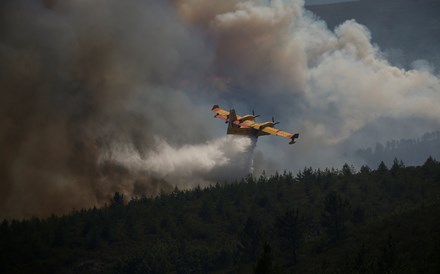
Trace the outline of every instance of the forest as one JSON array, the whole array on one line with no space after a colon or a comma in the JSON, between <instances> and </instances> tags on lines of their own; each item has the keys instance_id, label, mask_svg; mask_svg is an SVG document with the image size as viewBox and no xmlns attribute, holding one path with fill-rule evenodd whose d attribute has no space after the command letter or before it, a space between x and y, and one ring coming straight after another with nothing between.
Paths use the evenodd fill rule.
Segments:
<instances>
[{"instance_id":1,"label":"forest","mask_svg":"<svg viewBox=\"0 0 440 274\"><path fill-rule=\"evenodd\" d=\"M250 176L233 183L218 183L207 188L197 188L189 190L176 190L153 197L140 197L128 200L121 193L115 193L106 207L75 210L66 215L24 220L3 220L0 226L0 273L440 273L440 162L430 157L420 166L407 166L396 158L389 167L382 162L375 170L365 165L358 171L346 163L341 169L319 169L305 168L296 174L284 172L268 176L264 174L257 178Z\"/></svg>"}]
</instances>

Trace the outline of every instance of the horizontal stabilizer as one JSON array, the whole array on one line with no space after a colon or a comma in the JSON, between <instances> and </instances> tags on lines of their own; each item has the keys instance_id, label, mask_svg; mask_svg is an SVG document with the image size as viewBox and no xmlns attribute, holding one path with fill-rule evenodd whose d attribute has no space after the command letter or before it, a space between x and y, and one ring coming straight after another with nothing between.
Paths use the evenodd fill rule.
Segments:
<instances>
[{"instance_id":1,"label":"horizontal stabilizer","mask_svg":"<svg viewBox=\"0 0 440 274\"><path fill-rule=\"evenodd\" d=\"M289 143L289 144L293 144L296 143L296 139L299 138L299 133L297 133L293 135L290 142Z\"/></svg>"}]
</instances>

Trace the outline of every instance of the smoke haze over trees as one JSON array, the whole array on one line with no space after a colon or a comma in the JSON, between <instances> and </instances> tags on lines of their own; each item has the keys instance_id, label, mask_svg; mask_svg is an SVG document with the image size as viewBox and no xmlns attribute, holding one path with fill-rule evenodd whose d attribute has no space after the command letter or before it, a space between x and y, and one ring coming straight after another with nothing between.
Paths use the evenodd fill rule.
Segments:
<instances>
[{"instance_id":1,"label":"smoke haze over trees","mask_svg":"<svg viewBox=\"0 0 440 274\"><path fill-rule=\"evenodd\" d=\"M409 139L393 140L389 141L384 144L378 143L373 147L357 150L356 153L360 158L364 159L369 166L376 166L382 161L389 165L393 163L394 159L399 159L408 165L417 165L425 160L424 157L430 156L436 158L440 158L440 132L427 133L416 139Z\"/></svg>"},{"instance_id":2,"label":"smoke haze over trees","mask_svg":"<svg viewBox=\"0 0 440 274\"><path fill-rule=\"evenodd\" d=\"M413 138L439 128L440 120L440 81L431 65L421 62L412 68L401 68L390 63L379 47L371 42L374 33L354 20L344 21L333 30L305 8L303 0L247 1L170 0L166 1L138 0L127 2L112 0L85 1L29 0L7 0L0 3L0 125L0 218L41 216L64 213L74 208L102 206L115 191L127 197L158 194L161 190L170 191L176 186L187 188L223 181L251 172L255 140L223 137L225 128L211 117L210 108L215 102L226 108L234 106L240 114L254 109L267 121L273 115L281 120L283 129L300 132L302 138L298 144L287 149L285 140L267 138L258 142L258 169L297 170L305 166L323 167L358 161L358 156L346 152L394 139Z\"/></svg>"}]
</instances>

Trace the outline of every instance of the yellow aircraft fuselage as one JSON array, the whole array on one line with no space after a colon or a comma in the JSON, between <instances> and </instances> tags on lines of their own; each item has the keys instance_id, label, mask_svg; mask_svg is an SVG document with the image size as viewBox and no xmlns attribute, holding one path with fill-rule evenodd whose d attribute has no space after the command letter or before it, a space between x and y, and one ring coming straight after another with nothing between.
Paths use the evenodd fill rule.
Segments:
<instances>
[{"instance_id":1,"label":"yellow aircraft fuselage","mask_svg":"<svg viewBox=\"0 0 440 274\"><path fill-rule=\"evenodd\" d=\"M227 134L240 135L253 136L257 137L267 135L276 135L291 139L289 144L293 144L299 136L298 132L294 134L287 132L274 128L277 123L275 123L272 117L272 122L256 123L255 119L258 115L251 114L253 115L238 116L233 108L229 112L222 109L217 105L213 105L212 111L216 113L215 117L224 120L228 123Z\"/></svg>"}]
</instances>

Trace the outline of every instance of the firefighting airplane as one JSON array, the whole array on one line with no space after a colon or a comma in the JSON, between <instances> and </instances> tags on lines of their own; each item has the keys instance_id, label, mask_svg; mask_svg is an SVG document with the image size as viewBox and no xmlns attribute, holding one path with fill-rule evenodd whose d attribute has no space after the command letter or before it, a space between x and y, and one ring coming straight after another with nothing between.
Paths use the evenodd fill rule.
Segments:
<instances>
[{"instance_id":1,"label":"firefighting airplane","mask_svg":"<svg viewBox=\"0 0 440 274\"><path fill-rule=\"evenodd\" d=\"M233 108L229 112L222 109L217 105L213 105L212 111L216 113L215 117L224 120L228 125L227 134L244 135L253 136L257 137L267 135L276 135L291 139L290 144L294 144L299 137L299 133L292 134L275 128L273 127L280 122L274 122L274 118L272 118L272 122L256 123L254 119L260 115L255 115L252 111L252 115L238 116Z\"/></svg>"}]
</instances>

